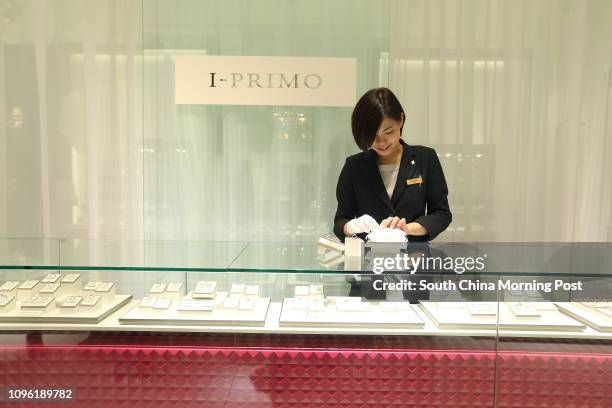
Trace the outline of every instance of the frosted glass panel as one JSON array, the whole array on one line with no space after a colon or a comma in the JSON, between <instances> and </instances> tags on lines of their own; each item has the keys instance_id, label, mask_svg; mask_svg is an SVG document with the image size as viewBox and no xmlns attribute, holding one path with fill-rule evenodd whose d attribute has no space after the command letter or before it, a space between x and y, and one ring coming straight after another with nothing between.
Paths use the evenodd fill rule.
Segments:
<instances>
[{"instance_id":1,"label":"frosted glass panel","mask_svg":"<svg viewBox=\"0 0 612 408\"><path fill-rule=\"evenodd\" d=\"M147 239L304 240L330 231L335 209L335 183L346 156L357 151L350 132L350 108L337 108L286 106L178 106L174 104L173 55L189 54L324 57L351 57L357 59L358 95L379 83L381 58L387 51L390 7L388 1L256 1L145 1L144 25L145 65L145 190L145 231Z\"/></svg>"}]
</instances>

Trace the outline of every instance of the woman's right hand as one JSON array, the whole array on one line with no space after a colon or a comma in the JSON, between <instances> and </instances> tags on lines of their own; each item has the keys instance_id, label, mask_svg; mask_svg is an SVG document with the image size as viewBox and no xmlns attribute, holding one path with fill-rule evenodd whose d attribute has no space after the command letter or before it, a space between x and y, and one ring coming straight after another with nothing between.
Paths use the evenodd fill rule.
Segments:
<instances>
[{"instance_id":1,"label":"woman's right hand","mask_svg":"<svg viewBox=\"0 0 612 408\"><path fill-rule=\"evenodd\" d=\"M348 222L344 225L344 232L345 236L350 236L355 234L364 233L368 233L379 228L378 224L374 218L366 214L365 214L357 218L353 219Z\"/></svg>"}]
</instances>

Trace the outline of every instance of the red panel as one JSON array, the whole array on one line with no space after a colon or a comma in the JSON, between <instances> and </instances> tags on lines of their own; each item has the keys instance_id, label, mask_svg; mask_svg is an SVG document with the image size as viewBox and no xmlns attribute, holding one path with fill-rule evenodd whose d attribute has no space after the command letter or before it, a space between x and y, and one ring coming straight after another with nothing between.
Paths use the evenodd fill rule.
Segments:
<instances>
[{"instance_id":1,"label":"red panel","mask_svg":"<svg viewBox=\"0 0 612 408\"><path fill-rule=\"evenodd\" d=\"M414 407L492 407L493 397L494 354L490 352L407 351L303 350L298 349L180 348L121 346L36 346L24 347L6 346L1 348L4 386L75 387L80 406L94 407L99 406L177 407L193 406L216 407L303 407L314 406L341 407L368 407L391 406ZM24 405L28 407L36 406L31 402Z\"/></svg>"},{"instance_id":2,"label":"red panel","mask_svg":"<svg viewBox=\"0 0 612 408\"><path fill-rule=\"evenodd\" d=\"M503 351L498 354L497 389L497 407L504 408L514 407L519 408L535 407L548 408L612 408L612 354L575 354L508 352Z\"/></svg>"}]
</instances>

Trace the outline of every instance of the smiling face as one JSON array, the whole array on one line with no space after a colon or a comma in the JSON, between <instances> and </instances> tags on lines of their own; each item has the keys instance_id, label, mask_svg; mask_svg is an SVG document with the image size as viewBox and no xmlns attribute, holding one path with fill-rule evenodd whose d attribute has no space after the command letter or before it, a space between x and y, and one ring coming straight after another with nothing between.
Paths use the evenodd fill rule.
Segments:
<instances>
[{"instance_id":1,"label":"smiling face","mask_svg":"<svg viewBox=\"0 0 612 408\"><path fill-rule=\"evenodd\" d=\"M397 121L389 117L385 116L378 129L373 143L371 147L381 158L396 155L401 148L400 141L401 133L401 129L403 122L403 113L401 121Z\"/></svg>"}]
</instances>

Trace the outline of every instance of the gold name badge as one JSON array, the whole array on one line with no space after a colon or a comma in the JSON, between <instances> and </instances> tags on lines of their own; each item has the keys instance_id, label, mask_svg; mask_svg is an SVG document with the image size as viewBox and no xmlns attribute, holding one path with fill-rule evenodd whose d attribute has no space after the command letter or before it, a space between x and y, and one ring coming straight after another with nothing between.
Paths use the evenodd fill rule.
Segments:
<instances>
[{"instance_id":1,"label":"gold name badge","mask_svg":"<svg viewBox=\"0 0 612 408\"><path fill-rule=\"evenodd\" d=\"M408 179L406 181L407 185L422 184L423 182L422 177L420 176L416 178Z\"/></svg>"}]
</instances>

